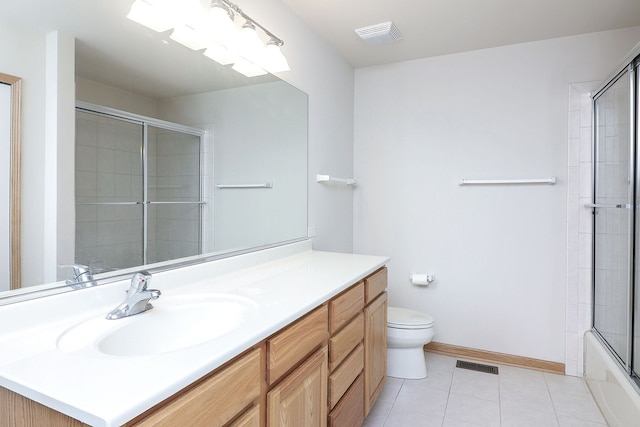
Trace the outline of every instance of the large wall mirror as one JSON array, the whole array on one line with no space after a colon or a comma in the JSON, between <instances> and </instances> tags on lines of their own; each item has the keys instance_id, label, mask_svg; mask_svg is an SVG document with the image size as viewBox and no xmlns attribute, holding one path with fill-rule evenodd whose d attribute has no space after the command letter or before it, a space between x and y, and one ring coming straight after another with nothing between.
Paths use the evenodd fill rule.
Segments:
<instances>
[{"instance_id":1,"label":"large wall mirror","mask_svg":"<svg viewBox=\"0 0 640 427\"><path fill-rule=\"evenodd\" d=\"M23 77L22 158L22 277L17 290L0 292L0 303L50 292L69 290L64 281L73 276L72 263L90 265L99 282L144 268L171 268L307 238L307 95L271 74L249 78L169 39L170 32L158 33L125 18L133 0L0 0L3 12L0 21L0 71ZM251 5L236 1L248 13Z\"/></svg>"},{"instance_id":2,"label":"large wall mirror","mask_svg":"<svg viewBox=\"0 0 640 427\"><path fill-rule=\"evenodd\" d=\"M2 200L0 212L0 240L3 244L0 248L0 290L17 289L21 287L20 221L21 200L20 195L20 122L21 100L21 78L14 76L0 73L0 157L2 164L2 173L0 177L0 199Z\"/></svg>"}]
</instances>

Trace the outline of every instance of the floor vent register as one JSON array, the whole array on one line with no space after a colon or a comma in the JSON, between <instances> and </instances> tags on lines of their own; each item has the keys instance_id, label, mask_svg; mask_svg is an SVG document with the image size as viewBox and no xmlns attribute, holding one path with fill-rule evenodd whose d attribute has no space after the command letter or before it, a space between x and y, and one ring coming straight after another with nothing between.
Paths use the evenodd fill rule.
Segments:
<instances>
[{"instance_id":1,"label":"floor vent register","mask_svg":"<svg viewBox=\"0 0 640 427\"><path fill-rule=\"evenodd\" d=\"M494 366L477 363L465 361L457 360L456 367L459 368L498 375L498 367Z\"/></svg>"}]
</instances>

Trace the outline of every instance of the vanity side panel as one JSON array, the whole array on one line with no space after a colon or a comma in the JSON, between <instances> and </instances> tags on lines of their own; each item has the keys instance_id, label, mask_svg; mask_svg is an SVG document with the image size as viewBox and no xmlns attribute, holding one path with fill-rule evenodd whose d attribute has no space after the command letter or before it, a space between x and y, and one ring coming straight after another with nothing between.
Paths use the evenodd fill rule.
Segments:
<instances>
[{"instance_id":1,"label":"vanity side panel","mask_svg":"<svg viewBox=\"0 0 640 427\"><path fill-rule=\"evenodd\" d=\"M90 427L88 425L13 392L0 386L0 427L46 426L51 427Z\"/></svg>"}]
</instances>

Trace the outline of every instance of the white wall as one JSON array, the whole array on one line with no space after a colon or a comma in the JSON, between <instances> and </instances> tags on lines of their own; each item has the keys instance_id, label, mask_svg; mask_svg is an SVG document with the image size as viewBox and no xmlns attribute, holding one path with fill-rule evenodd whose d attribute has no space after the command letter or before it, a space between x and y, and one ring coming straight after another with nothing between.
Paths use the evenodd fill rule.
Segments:
<instances>
[{"instance_id":1,"label":"white wall","mask_svg":"<svg viewBox=\"0 0 640 427\"><path fill-rule=\"evenodd\" d=\"M135 93L76 76L75 80L76 84L76 100L86 102L119 110L133 113L148 117L157 117L157 100Z\"/></svg>"},{"instance_id":2,"label":"white wall","mask_svg":"<svg viewBox=\"0 0 640 427\"><path fill-rule=\"evenodd\" d=\"M72 264L74 259L75 213L75 175L74 171L75 155L75 84L74 80L75 70L75 39L68 34L52 31L46 37L45 121L44 150L44 178L43 182L44 206L42 213L44 220L43 244L44 248L44 282L52 282L69 276L71 269L60 266Z\"/></svg>"},{"instance_id":3,"label":"white wall","mask_svg":"<svg viewBox=\"0 0 640 427\"><path fill-rule=\"evenodd\" d=\"M640 38L640 27L548 40L355 70L355 175L360 183L354 198L354 252L390 255L389 303L431 313L436 319L436 341L451 344L554 361L564 362L565 318L567 149L569 83L603 79ZM558 176L557 186L458 186L461 178L531 178ZM410 272L433 272L437 279L429 288L415 287L408 282Z\"/></svg>"},{"instance_id":4,"label":"white wall","mask_svg":"<svg viewBox=\"0 0 640 427\"><path fill-rule=\"evenodd\" d=\"M44 230L43 214L44 208L43 186L44 182L44 150L43 143L45 136L45 42L46 34L23 29L7 22L0 22L0 45L0 72L22 78L22 114L21 118L22 156L22 272L23 285L42 283L44 265L43 261L44 251L42 238Z\"/></svg>"}]
</instances>

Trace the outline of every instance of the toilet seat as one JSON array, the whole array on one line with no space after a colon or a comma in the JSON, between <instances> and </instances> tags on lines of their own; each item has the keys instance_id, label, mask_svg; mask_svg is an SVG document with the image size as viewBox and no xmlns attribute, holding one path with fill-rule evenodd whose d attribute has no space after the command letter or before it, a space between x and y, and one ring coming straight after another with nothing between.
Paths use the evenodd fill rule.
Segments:
<instances>
[{"instance_id":1,"label":"toilet seat","mask_svg":"<svg viewBox=\"0 0 640 427\"><path fill-rule=\"evenodd\" d=\"M403 329L423 329L433 327L434 320L432 316L412 310L389 306L387 309L387 326L392 328Z\"/></svg>"}]
</instances>

